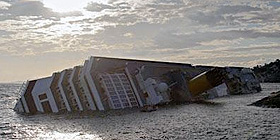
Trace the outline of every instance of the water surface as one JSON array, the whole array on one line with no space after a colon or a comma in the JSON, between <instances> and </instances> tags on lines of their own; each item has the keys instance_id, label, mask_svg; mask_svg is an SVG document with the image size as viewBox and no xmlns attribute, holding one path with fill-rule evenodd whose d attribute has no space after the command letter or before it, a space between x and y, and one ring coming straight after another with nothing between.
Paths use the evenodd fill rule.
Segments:
<instances>
[{"instance_id":1,"label":"water surface","mask_svg":"<svg viewBox=\"0 0 280 140\"><path fill-rule=\"evenodd\" d=\"M280 84L274 84L266 83L262 84L263 90L262 92L255 94L231 96L210 100L217 104L200 104L178 105L165 106L154 112L146 113L135 110L127 110L111 111L100 113L96 112L87 114L66 114L54 115L56 114L45 115L41 114L32 116L21 115L16 113L12 110L18 97L19 84L0 84L0 139L90 139L276 139L280 139L280 109L274 108L263 108L247 105L266 96L271 92L280 90Z\"/></svg>"}]
</instances>

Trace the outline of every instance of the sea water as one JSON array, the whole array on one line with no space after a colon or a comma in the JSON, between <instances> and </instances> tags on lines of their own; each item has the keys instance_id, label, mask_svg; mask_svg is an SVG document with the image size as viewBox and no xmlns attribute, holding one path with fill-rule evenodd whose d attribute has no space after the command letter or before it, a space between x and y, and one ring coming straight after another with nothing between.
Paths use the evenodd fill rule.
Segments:
<instances>
[{"instance_id":1,"label":"sea water","mask_svg":"<svg viewBox=\"0 0 280 140\"><path fill-rule=\"evenodd\" d=\"M115 110L100 112L60 114L52 114L24 115L18 114L12 110L19 96L18 92L21 85L12 83L8 84L0 84L0 139L82 139L164 139L255 139L280 139L280 108L264 108L247 105L268 95L272 92L280 90L280 84L266 83L262 84L263 91L259 93L253 94L229 96L210 100L214 104L194 104L172 105L161 107L156 111L152 112L141 112L137 109Z\"/></svg>"}]
</instances>

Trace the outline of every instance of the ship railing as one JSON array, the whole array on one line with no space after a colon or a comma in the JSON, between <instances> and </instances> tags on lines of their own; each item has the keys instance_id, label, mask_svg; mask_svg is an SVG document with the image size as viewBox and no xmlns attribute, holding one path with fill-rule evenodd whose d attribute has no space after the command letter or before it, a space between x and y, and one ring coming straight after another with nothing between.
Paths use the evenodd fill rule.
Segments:
<instances>
[{"instance_id":1,"label":"ship railing","mask_svg":"<svg viewBox=\"0 0 280 140\"><path fill-rule=\"evenodd\" d=\"M26 81L24 81L21 86L19 90L19 96L22 96L25 92L27 88L27 86L29 82L28 80Z\"/></svg>"}]
</instances>

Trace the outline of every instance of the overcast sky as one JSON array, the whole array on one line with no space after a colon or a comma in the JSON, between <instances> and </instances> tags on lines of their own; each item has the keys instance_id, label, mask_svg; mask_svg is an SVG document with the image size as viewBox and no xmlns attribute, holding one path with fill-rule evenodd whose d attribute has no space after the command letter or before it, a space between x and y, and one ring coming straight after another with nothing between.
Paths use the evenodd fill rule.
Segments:
<instances>
[{"instance_id":1,"label":"overcast sky","mask_svg":"<svg viewBox=\"0 0 280 140\"><path fill-rule=\"evenodd\" d=\"M0 0L0 82L22 81L51 75L54 71L58 71L82 64L85 59L92 55L131 58L168 61L196 64L226 66L243 66L250 67L272 61L280 57L280 1L260 0L185 0L112 0L107 1L75 0L43 0L39 1L29 0Z\"/></svg>"}]
</instances>

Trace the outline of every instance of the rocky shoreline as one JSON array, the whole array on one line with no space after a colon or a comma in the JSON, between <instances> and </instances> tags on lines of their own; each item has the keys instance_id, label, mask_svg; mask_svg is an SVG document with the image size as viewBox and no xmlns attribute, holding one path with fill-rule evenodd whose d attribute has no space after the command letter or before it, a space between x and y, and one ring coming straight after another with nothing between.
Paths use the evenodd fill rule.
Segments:
<instances>
[{"instance_id":1,"label":"rocky shoreline","mask_svg":"<svg viewBox=\"0 0 280 140\"><path fill-rule=\"evenodd\" d=\"M276 92L271 93L271 95L266 97L251 104L252 105L262 107L276 108L280 108L280 91Z\"/></svg>"},{"instance_id":2,"label":"rocky shoreline","mask_svg":"<svg viewBox=\"0 0 280 140\"><path fill-rule=\"evenodd\" d=\"M255 74L261 82L272 83L280 83L280 60L278 59L273 62L267 63L269 64L264 64L263 66L259 65L253 68L252 70L253 70Z\"/></svg>"}]
</instances>

